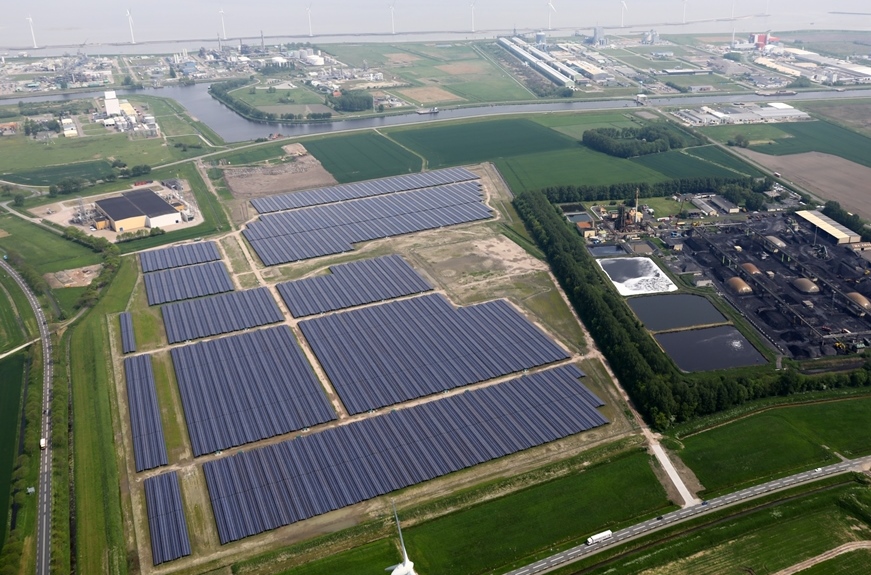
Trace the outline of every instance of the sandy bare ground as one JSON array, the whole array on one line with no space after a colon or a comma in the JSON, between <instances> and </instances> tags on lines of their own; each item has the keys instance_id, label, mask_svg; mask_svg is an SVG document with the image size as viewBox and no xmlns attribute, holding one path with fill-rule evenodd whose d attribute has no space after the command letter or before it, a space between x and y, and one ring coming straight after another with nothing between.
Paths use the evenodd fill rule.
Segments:
<instances>
[{"instance_id":1,"label":"sandy bare ground","mask_svg":"<svg viewBox=\"0 0 871 575\"><path fill-rule=\"evenodd\" d=\"M410 64L420 59L419 57L405 52L401 52L397 53L384 54L389 60L389 64L393 65L397 65L401 66Z\"/></svg>"},{"instance_id":2,"label":"sandy bare ground","mask_svg":"<svg viewBox=\"0 0 871 575\"><path fill-rule=\"evenodd\" d=\"M299 190L332 185L338 182L327 172L316 158L307 152L301 144L292 144L282 148L292 160L273 165L232 168L223 168L224 177L228 187L236 198L248 199Z\"/></svg>"},{"instance_id":3,"label":"sandy bare ground","mask_svg":"<svg viewBox=\"0 0 871 575\"><path fill-rule=\"evenodd\" d=\"M54 273L48 273L43 276L51 288L55 289L73 287L83 287L88 286L93 278L99 275L102 265L95 265L61 271Z\"/></svg>"},{"instance_id":4,"label":"sandy bare ground","mask_svg":"<svg viewBox=\"0 0 871 575\"><path fill-rule=\"evenodd\" d=\"M871 219L871 196L866 185L871 179L871 168L866 167L833 155L813 152L783 156L773 156L750 150L742 149L740 153L771 170L780 172L786 180L794 182L824 199L837 201L847 210L858 214L864 219Z\"/></svg>"},{"instance_id":5,"label":"sandy bare ground","mask_svg":"<svg viewBox=\"0 0 871 575\"><path fill-rule=\"evenodd\" d=\"M793 575L825 561L829 560L846 553L862 549L871 549L871 542L867 541L862 541L858 542L853 542L844 544L836 548L776 572L774 575Z\"/></svg>"},{"instance_id":6,"label":"sandy bare ground","mask_svg":"<svg viewBox=\"0 0 871 575\"><path fill-rule=\"evenodd\" d=\"M406 98L425 104L448 101L462 101L464 99L448 91L438 87L431 87L424 87L412 88L399 91L399 94Z\"/></svg>"},{"instance_id":7,"label":"sandy bare ground","mask_svg":"<svg viewBox=\"0 0 871 575\"><path fill-rule=\"evenodd\" d=\"M476 74L488 69L485 64L478 62L457 62L459 63L454 63L436 66L436 68L452 75L467 75Z\"/></svg>"}]
</instances>

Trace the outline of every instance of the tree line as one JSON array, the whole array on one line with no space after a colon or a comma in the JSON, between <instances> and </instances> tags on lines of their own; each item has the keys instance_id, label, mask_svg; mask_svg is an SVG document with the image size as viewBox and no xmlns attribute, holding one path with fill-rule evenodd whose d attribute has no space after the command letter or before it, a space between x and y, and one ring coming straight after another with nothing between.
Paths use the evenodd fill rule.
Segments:
<instances>
[{"instance_id":1,"label":"tree line","mask_svg":"<svg viewBox=\"0 0 871 575\"><path fill-rule=\"evenodd\" d=\"M209 90L212 96L245 118L257 121L266 122L310 120L329 120L332 116L332 112L310 113L305 115L288 113L280 114L265 112L230 94L230 92L246 85L252 80L249 79L235 79L211 84Z\"/></svg>"},{"instance_id":2,"label":"tree line","mask_svg":"<svg viewBox=\"0 0 871 575\"><path fill-rule=\"evenodd\" d=\"M866 224L858 215L850 213L841 207L838 201L828 201L824 206L822 213L839 223L861 234L862 241L867 242L871 242L871 233L865 228Z\"/></svg>"},{"instance_id":3,"label":"tree line","mask_svg":"<svg viewBox=\"0 0 871 575\"><path fill-rule=\"evenodd\" d=\"M557 203L621 200L634 198L637 190L640 198L664 197L687 194L710 193L727 186L733 185L754 190L762 186L770 186L770 182L766 183L749 177L726 178L722 177L695 177L676 179L653 183L647 182L628 182L606 185L567 185L547 187L541 191L550 202Z\"/></svg>"},{"instance_id":4,"label":"tree line","mask_svg":"<svg viewBox=\"0 0 871 575\"><path fill-rule=\"evenodd\" d=\"M686 147L686 142L682 135L665 123L659 122L638 128L630 127L621 129L613 128L597 128L584 131L582 139L583 144L592 149L615 157L626 158L663 152L673 149Z\"/></svg>"}]
</instances>

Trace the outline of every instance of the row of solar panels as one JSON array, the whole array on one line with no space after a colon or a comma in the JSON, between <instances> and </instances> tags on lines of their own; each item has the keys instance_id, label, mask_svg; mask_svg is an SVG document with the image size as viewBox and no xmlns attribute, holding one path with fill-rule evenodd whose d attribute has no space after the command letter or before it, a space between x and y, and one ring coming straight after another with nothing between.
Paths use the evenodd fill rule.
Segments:
<instances>
[{"instance_id":1,"label":"row of solar panels","mask_svg":"<svg viewBox=\"0 0 871 575\"><path fill-rule=\"evenodd\" d=\"M608 423L595 409L603 403L577 381L581 371L572 366L566 366L352 423L203 464L221 544L223 544L292 523L500 457L569 436Z\"/></svg>"},{"instance_id":2,"label":"row of solar panels","mask_svg":"<svg viewBox=\"0 0 871 575\"><path fill-rule=\"evenodd\" d=\"M147 514L151 541L153 565L157 565L183 557L191 554L191 550L187 526L182 503L178 477L176 472L169 472L144 480Z\"/></svg>"},{"instance_id":3,"label":"row of solar panels","mask_svg":"<svg viewBox=\"0 0 871 575\"><path fill-rule=\"evenodd\" d=\"M169 304L162 307L163 320L167 335L170 344L237 331L283 321L284 317L267 288L263 287L249 290L234 292L203 298Z\"/></svg>"},{"instance_id":4,"label":"row of solar panels","mask_svg":"<svg viewBox=\"0 0 871 575\"><path fill-rule=\"evenodd\" d=\"M275 265L351 251L356 243L486 219L491 218L491 210L481 203L470 203L352 224L346 226L282 236L273 237L261 240L249 240L258 257L267 265Z\"/></svg>"},{"instance_id":5,"label":"row of solar panels","mask_svg":"<svg viewBox=\"0 0 871 575\"><path fill-rule=\"evenodd\" d=\"M168 464L168 462L154 380L150 355L142 355L124 359L124 363L134 452L135 467L137 472Z\"/></svg>"},{"instance_id":6,"label":"row of solar panels","mask_svg":"<svg viewBox=\"0 0 871 575\"><path fill-rule=\"evenodd\" d=\"M123 312L119 314L119 320L122 343L122 353L125 354L135 352L137 348L135 339L135 335L132 322L132 315L128 312Z\"/></svg>"},{"instance_id":7,"label":"row of solar panels","mask_svg":"<svg viewBox=\"0 0 871 575\"><path fill-rule=\"evenodd\" d=\"M148 273L171 268L181 267L220 260L221 256L215 242L197 242L139 253L140 262L144 273Z\"/></svg>"},{"instance_id":8,"label":"row of solar panels","mask_svg":"<svg viewBox=\"0 0 871 575\"><path fill-rule=\"evenodd\" d=\"M477 179L477 175L463 168L450 168L423 173L404 175L386 178L301 191L250 200L257 213L265 213L381 195Z\"/></svg>"},{"instance_id":9,"label":"row of solar panels","mask_svg":"<svg viewBox=\"0 0 871 575\"><path fill-rule=\"evenodd\" d=\"M325 316L300 322L299 327L350 414L356 414L569 358L568 354L506 302L501 300L456 309L443 296L434 294Z\"/></svg>"},{"instance_id":10,"label":"row of solar panels","mask_svg":"<svg viewBox=\"0 0 871 575\"><path fill-rule=\"evenodd\" d=\"M235 290L232 281L223 262L218 261L207 263L169 269L144 274L145 286L149 305L155 305L221 293Z\"/></svg>"},{"instance_id":11,"label":"row of solar panels","mask_svg":"<svg viewBox=\"0 0 871 575\"><path fill-rule=\"evenodd\" d=\"M335 419L335 413L326 398L325 393L288 326L279 326L172 349L172 357L193 452L197 456L286 433Z\"/></svg>"},{"instance_id":12,"label":"row of solar panels","mask_svg":"<svg viewBox=\"0 0 871 575\"><path fill-rule=\"evenodd\" d=\"M332 266L329 275L319 276L278 284L277 289L294 317L302 317L400 297L432 290L432 286L424 279L401 257L396 254L382 257Z\"/></svg>"}]
</instances>

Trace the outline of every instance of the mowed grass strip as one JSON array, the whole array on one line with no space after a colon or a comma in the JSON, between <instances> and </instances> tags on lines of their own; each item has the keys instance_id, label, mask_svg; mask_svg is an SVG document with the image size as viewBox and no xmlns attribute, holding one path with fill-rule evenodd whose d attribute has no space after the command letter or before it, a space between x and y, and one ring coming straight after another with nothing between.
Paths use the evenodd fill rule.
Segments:
<instances>
[{"instance_id":1,"label":"mowed grass strip","mask_svg":"<svg viewBox=\"0 0 871 575\"><path fill-rule=\"evenodd\" d=\"M852 458L871 452L871 428L868 424L868 414L871 410L871 398L866 397L839 401L774 409L699 433L683 439L684 449L680 451L680 457L695 473L708 492L720 492L834 462L836 458L833 451Z\"/></svg>"},{"instance_id":2,"label":"mowed grass strip","mask_svg":"<svg viewBox=\"0 0 871 575\"><path fill-rule=\"evenodd\" d=\"M115 438L112 421L111 404L114 384L112 372L108 363L109 337L105 322L107 314L114 314L124 310L137 276L136 264L132 258L123 258L118 274L100 302L73 328L70 347L74 421L74 471L76 506L76 561L79 573L98 573L123 574L127 572L127 558L122 518Z\"/></svg>"},{"instance_id":3,"label":"mowed grass strip","mask_svg":"<svg viewBox=\"0 0 871 575\"><path fill-rule=\"evenodd\" d=\"M11 483L12 472L15 464L18 444L16 440L20 419L20 409L25 360L23 351L0 360L0 408L0 548L5 540L10 507Z\"/></svg>"},{"instance_id":4,"label":"mowed grass strip","mask_svg":"<svg viewBox=\"0 0 871 575\"><path fill-rule=\"evenodd\" d=\"M306 148L338 182L344 183L418 172L422 166L422 159L376 132L364 132L342 136L311 140L303 142Z\"/></svg>"},{"instance_id":5,"label":"mowed grass strip","mask_svg":"<svg viewBox=\"0 0 871 575\"><path fill-rule=\"evenodd\" d=\"M462 575L506 571L505 567L532 558L535 554L553 547L580 542L594 532L651 515L669 505L664 491L652 472L647 454L640 452L633 452L582 472L578 472L414 526L402 530L410 557L420 572ZM400 555L395 537L387 545L382 541L287 571L285 575L324 575L338 573L377 572L399 561Z\"/></svg>"},{"instance_id":6,"label":"mowed grass strip","mask_svg":"<svg viewBox=\"0 0 871 575\"><path fill-rule=\"evenodd\" d=\"M0 238L0 250L12 250L17 252L41 274L49 273L96 264L101 262L100 255L81 245L64 239L55 233L11 215L0 215L0 229L8 233Z\"/></svg>"},{"instance_id":7,"label":"mowed grass strip","mask_svg":"<svg viewBox=\"0 0 871 575\"><path fill-rule=\"evenodd\" d=\"M867 575L871 561L871 550L867 549L861 549L852 551L820 563L805 570L801 571L801 575Z\"/></svg>"},{"instance_id":8,"label":"mowed grass strip","mask_svg":"<svg viewBox=\"0 0 871 575\"><path fill-rule=\"evenodd\" d=\"M653 154L632 158L631 162L658 172L669 179L708 177L734 178L743 175L735 171L720 166L677 150Z\"/></svg>"},{"instance_id":9,"label":"mowed grass strip","mask_svg":"<svg viewBox=\"0 0 871 575\"><path fill-rule=\"evenodd\" d=\"M434 168L490 161L497 159L581 147L576 140L527 119L502 119L488 121L468 122L420 128L391 130L387 134L394 140L426 157L430 168Z\"/></svg>"}]
</instances>

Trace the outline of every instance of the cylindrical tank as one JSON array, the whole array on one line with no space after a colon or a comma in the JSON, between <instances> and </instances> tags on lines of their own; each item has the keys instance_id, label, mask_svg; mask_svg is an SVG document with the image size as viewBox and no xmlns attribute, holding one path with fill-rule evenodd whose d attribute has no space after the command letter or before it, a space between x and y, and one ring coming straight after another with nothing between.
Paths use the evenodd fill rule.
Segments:
<instances>
[{"instance_id":1,"label":"cylindrical tank","mask_svg":"<svg viewBox=\"0 0 871 575\"><path fill-rule=\"evenodd\" d=\"M846 294L847 297L855 303L867 311L871 312L871 302L863 295L857 292L851 292Z\"/></svg>"},{"instance_id":2,"label":"cylindrical tank","mask_svg":"<svg viewBox=\"0 0 871 575\"><path fill-rule=\"evenodd\" d=\"M726 281L726 285L737 295L744 295L751 294L753 290L743 279L737 277L733 277Z\"/></svg>"},{"instance_id":3,"label":"cylindrical tank","mask_svg":"<svg viewBox=\"0 0 871 575\"><path fill-rule=\"evenodd\" d=\"M820 289L814 282L807 278L802 277L797 279L793 280L792 285L799 291L806 294L814 294L819 293Z\"/></svg>"},{"instance_id":4,"label":"cylindrical tank","mask_svg":"<svg viewBox=\"0 0 871 575\"><path fill-rule=\"evenodd\" d=\"M744 263L740 265L742 269L749 274L753 275L757 274L761 274L761 271L752 263Z\"/></svg>"},{"instance_id":5,"label":"cylindrical tank","mask_svg":"<svg viewBox=\"0 0 871 575\"><path fill-rule=\"evenodd\" d=\"M543 32L537 32L535 37L535 41L537 45L542 45L546 44L546 34Z\"/></svg>"}]
</instances>

